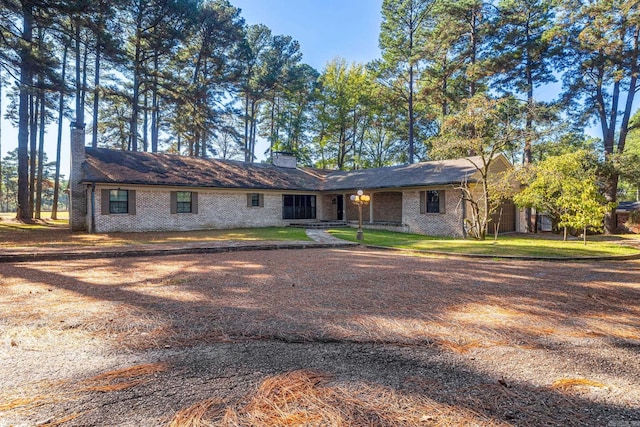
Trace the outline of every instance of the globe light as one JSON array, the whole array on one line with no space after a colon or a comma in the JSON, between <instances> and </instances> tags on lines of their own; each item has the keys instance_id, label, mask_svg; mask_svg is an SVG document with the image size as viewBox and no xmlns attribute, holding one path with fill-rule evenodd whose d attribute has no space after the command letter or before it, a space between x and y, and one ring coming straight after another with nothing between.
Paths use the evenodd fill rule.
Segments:
<instances>
[{"instance_id":1,"label":"globe light","mask_svg":"<svg viewBox=\"0 0 640 427\"><path fill-rule=\"evenodd\" d=\"M357 195L351 195L350 199L354 204L354 205L358 206L358 212L359 216L358 221L358 228L356 238L358 241L362 241L364 237L363 238L362 217L362 209L363 205L367 205L371 199L370 195L365 195L362 189L356 191Z\"/></svg>"}]
</instances>

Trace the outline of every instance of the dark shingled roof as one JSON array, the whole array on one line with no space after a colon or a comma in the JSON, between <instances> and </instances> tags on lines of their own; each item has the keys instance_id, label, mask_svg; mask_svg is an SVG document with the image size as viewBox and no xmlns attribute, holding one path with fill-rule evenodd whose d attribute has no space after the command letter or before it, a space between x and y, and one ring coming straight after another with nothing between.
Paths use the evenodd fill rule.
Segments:
<instances>
[{"instance_id":1,"label":"dark shingled roof","mask_svg":"<svg viewBox=\"0 0 640 427\"><path fill-rule=\"evenodd\" d=\"M250 164L236 161L207 159L169 154L124 151L87 147L84 168L84 181L89 182L195 187L236 188L263 190L301 190L314 191L319 189L322 173L313 169L299 169L276 167L269 164Z\"/></svg>"},{"instance_id":2,"label":"dark shingled roof","mask_svg":"<svg viewBox=\"0 0 640 427\"><path fill-rule=\"evenodd\" d=\"M640 203L639 201L633 202L635 201L624 201L619 203L616 210L624 212L638 210L640 211Z\"/></svg>"},{"instance_id":3,"label":"dark shingled roof","mask_svg":"<svg viewBox=\"0 0 640 427\"><path fill-rule=\"evenodd\" d=\"M459 183L465 179L474 180L470 177L477 171L469 160L479 160L475 158L427 162L407 165L352 171L328 171L311 168L289 168L277 167L270 164L248 163L226 160L207 159L169 154L124 151L86 147L86 161L83 166L84 182L142 185L151 185L266 190L333 191L361 188L372 189L441 185Z\"/></svg>"},{"instance_id":4,"label":"dark shingled roof","mask_svg":"<svg viewBox=\"0 0 640 427\"><path fill-rule=\"evenodd\" d=\"M323 190L344 190L360 188L375 189L409 187L453 184L460 183L465 179L473 181L472 175L477 171L470 160L478 164L480 157L449 160L435 161L388 167L350 171L334 171L327 176L323 184Z\"/></svg>"}]
</instances>

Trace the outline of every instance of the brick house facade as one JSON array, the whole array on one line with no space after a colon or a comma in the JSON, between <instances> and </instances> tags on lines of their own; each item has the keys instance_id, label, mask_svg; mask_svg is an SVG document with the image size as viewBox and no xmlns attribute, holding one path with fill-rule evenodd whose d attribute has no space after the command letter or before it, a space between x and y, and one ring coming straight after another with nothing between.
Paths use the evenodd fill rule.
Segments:
<instances>
[{"instance_id":1,"label":"brick house facade","mask_svg":"<svg viewBox=\"0 0 640 427\"><path fill-rule=\"evenodd\" d=\"M463 223L466 212L457 187L464 180L472 182L475 171L468 159L452 160L356 171L329 171L297 167L294 157L279 153L274 156L273 164L250 164L234 161L195 158L166 154L131 152L84 147L84 130L72 130L71 206L70 221L72 229L100 233L216 229L250 227L285 226L294 223L325 221L344 221L354 226L358 219L358 210L348 198L360 188L372 197L370 204L362 209L365 227L442 236L464 236ZM500 170L511 166L504 157L494 163ZM521 231L517 220L510 231Z\"/></svg>"}]
</instances>

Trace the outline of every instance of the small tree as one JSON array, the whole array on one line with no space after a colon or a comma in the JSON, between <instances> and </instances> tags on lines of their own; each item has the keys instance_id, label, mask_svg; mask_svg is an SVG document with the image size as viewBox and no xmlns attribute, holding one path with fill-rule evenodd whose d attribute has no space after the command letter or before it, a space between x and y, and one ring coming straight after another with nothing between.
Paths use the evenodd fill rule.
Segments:
<instances>
[{"instance_id":1,"label":"small tree","mask_svg":"<svg viewBox=\"0 0 640 427\"><path fill-rule=\"evenodd\" d=\"M603 229L603 220L610 207L598 189L594 180L587 180L581 181L569 180L565 186L564 191L558 202L564 208L564 212L560 218L559 226L570 227L583 230L583 241L586 246L587 229L590 227L598 231Z\"/></svg>"},{"instance_id":2,"label":"small tree","mask_svg":"<svg viewBox=\"0 0 640 427\"><path fill-rule=\"evenodd\" d=\"M544 212L551 216L559 227L564 227L564 237L566 241L568 227L584 230L585 242L587 227L602 229L605 212L611 207L606 202L600 191L598 177L599 164L595 154L586 150L578 151L557 156L552 156L525 170L521 177L522 182L526 187L514 197L515 204L521 207L531 207L540 212Z\"/></svg>"},{"instance_id":3,"label":"small tree","mask_svg":"<svg viewBox=\"0 0 640 427\"><path fill-rule=\"evenodd\" d=\"M431 154L435 158L458 158L467 156L480 177L477 184L472 186L467 182L461 183L462 199L471 207L471 216L465 221L469 235L479 240L485 239L492 212L496 211L504 197L504 185L498 176L494 179L491 173L491 167L498 155L512 148L523 137L519 121L522 114L519 114L520 106L510 97L492 99L482 93L467 100L463 108L459 113L449 116L443 123L442 136L435 140Z\"/></svg>"}]
</instances>

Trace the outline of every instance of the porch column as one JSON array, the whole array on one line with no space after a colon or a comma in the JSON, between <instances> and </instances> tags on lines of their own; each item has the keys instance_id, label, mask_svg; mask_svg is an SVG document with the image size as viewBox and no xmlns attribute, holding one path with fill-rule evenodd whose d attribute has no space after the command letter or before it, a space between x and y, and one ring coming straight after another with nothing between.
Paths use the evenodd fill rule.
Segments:
<instances>
[{"instance_id":1,"label":"porch column","mask_svg":"<svg viewBox=\"0 0 640 427\"><path fill-rule=\"evenodd\" d=\"M369 208L369 223L372 224L374 223L373 213L374 211L373 207L374 203L374 197L373 193L370 193L371 201L370 199Z\"/></svg>"}]
</instances>

